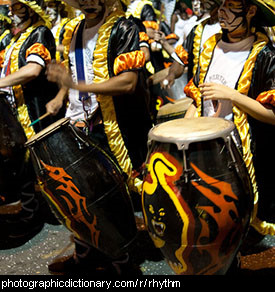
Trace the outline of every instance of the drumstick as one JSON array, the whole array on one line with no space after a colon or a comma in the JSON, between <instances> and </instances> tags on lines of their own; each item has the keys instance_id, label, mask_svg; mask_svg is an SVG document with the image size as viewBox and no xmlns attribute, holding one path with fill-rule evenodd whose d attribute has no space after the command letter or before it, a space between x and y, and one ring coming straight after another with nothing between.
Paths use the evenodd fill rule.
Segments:
<instances>
[{"instance_id":1,"label":"drumstick","mask_svg":"<svg viewBox=\"0 0 275 292\"><path fill-rule=\"evenodd\" d=\"M28 127L31 127L32 126L43 119L50 115L50 113L48 112L44 114L30 124Z\"/></svg>"},{"instance_id":2,"label":"drumstick","mask_svg":"<svg viewBox=\"0 0 275 292\"><path fill-rule=\"evenodd\" d=\"M169 72L169 68L166 68L164 69L160 71L159 71L148 78L148 84L151 85L155 85L159 83L167 76Z\"/></svg>"}]
</instances>

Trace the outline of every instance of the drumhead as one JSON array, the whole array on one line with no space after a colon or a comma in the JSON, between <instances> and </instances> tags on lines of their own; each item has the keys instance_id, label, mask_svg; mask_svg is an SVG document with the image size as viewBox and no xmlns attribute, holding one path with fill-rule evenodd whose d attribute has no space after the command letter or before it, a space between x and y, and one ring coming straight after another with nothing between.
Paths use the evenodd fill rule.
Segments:
<instances>
[{"instance_id":1,"label":"drumhead","mask_svg":"<svg viewBox=\"0 0 275 292\"><path fill-rule=\"evenodd\" d=\"M175 101L174 103L169 103L162 106L160 108L157 114L157 117L160 117L168 115L175 113L178 113L186 111L192 103L193 101L193 99L187 97Z\"/></svg>"},{"instance_id":2,"label":"drumhead","mask_svg":"<svg viewBox=\"0 0 275 292\"><path fill-rule=\"evenodd\" d=\"M35 135L28 140L25 144L25 146L29 146L35 142L41 139L59 128L63 125L69 123L70 119L68 118L63 118L53 123Z\"/></svg>"},{"instance_id":3,"label":"drumhead","mask_svg":"<svg viewBox=\"0 0 275 292\"><path fill-rule=\"evenodd\" d=\"M173 143L177 145L179 150L183 149L183 148L187 149L190 143L215 139L220 137L225 139L233 130L235 126L233 122L226 120L222 118L214 117L201 117L197 118L184 118L173 120L166 122L157 125L151 129L148 135L150 141L154 140L161 142Z\"/></svg>"}]
</instances>

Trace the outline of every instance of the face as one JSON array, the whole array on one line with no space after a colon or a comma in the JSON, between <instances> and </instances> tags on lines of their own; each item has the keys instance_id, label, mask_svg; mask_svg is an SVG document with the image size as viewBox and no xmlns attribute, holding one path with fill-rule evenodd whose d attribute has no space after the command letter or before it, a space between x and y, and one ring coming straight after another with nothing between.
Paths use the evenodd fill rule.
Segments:
<instances>
[{"instance_id":1,"label":"face","mask_svg":"<svg viewBox=\"0 0 275 292\"><path fill-rule=\"evenodd\" d=\"M59 8L57 1L51 1L47 3L46 12L47 15L49 15L52 22L56 21L56 20L58 16L58 6Z\"/></svg>"},{"instance_id":2,"label":"face","mask_svg":"<svg viewBox=\"0 0 275 292\"><path fill-rule=\"evenodd\" d=\"M197 16L201 15L201 1L199 0L193 0L192 3L192 9L195 15L199 15Z\"/></svg>"},{"instance_id":3,"label":"face","mask_svg":"<svg viewBox=\"0 0 275 292\"><path fill-rule=\"evenodd\" d=\"M236 30L240 29L245 26L246 22L246 11L244 6L241 0L223 0L222 4L219 9L218 12L219 21L222 28L227 30L230 32L236 31Z\"/></svg>"},{"instance_id":4,"label":"face","mask_svg":"<svg viewBox=\"0 0 275 292\"><path fill-rule=\"evenodd\" d=\"M93 19L97 18L102 15L102 17L105 11L105 7L104 0L78 0L78 1L80 8L79 8L85 15L85 17L89 19Z\"/></svg>"},{"instance_id":5,"label":"face","mask_svg":"<svg viewBox=\"0 0 275 292\"><path fill-rule=\"evenodd\" d=\"M12 23L13 27L18 28L16 29L21 29L25 28L28 24L30 20L30 17L34 14L30 11L32 11L28 6L18 1L13 0L11 3L11 7L10 7Z\"/></svg>"}]
</instances>

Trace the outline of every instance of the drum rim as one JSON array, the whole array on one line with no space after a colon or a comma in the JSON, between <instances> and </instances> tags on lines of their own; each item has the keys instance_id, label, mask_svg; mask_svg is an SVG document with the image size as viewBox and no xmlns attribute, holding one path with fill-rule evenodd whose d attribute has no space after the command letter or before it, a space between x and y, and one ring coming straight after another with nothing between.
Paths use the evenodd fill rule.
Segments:
<instances>
[{"instance_id":1,"label":"drum rim","mask_svg":"<svg viewBox=\"0 0 275 292\"><path fill-rule=\"evenodd\" d=\"M62 126L66 124L70 121L70 118L65 118L67 117L63 118L62 118L55 122L51 124L30 138L28 140L25 144L27 147L31 145L40 140L46 136L60 128Z\"/></svg>"},{"instance_id":2,"label":"drum rim","mask_svg":"<svg viewBox=\"0 0 275 292\"><path fill-rule=\"evenodd\" d=\"M223 138L225 141L230 134L233 130L234 130L235 126L233 122L219 117L201 117L197 118L187 118L189 119L183 118L169 121L159 124L158 124L152 128L150 130L148 134L148 141L149 143L153 141L169 143L173 143L177 145L178 149L178 150L187 149L191 143L201 142L219 138ZM213 119L226 121L227 124L228 122L228 128L222 130L216 133L212 133L210 137L210 135L200 136L188 138L174 138L174 141L171 140L173 137L170 136L162 137L153 133L156 128L162 127L168 124L169 123L175 123L173 122L178 121L201 119Z\"/></svg>"}]
</instances>

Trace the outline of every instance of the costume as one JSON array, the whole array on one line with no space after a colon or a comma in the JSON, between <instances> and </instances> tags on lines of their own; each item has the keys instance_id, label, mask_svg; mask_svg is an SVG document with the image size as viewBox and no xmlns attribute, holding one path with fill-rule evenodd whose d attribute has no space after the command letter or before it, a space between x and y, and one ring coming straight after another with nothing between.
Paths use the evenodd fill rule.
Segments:
<instances>
[{"instance_id":1,"label":"costume","mask_svg":"<svg viewBox=\"0 0 275 292\"><path fill-rule=\"evenodd\" d=\"M35 62L44 67L39 77L34 80L29 82L23 86L19 84L11 87L7 92L7 96L12 106L17 108L18 118L25 132L27 138L29 138L36 133L44 128L58 118L50 118L42 121L36 124L32 127L29 127L29 124L40 116L45 113L45 104L54 97L58 91L58 87L54 84L48 81L45 74L45 67L51 60L55 58L55 46L54 39L49 28L45 24L44 20L38 20L23 32L14 36L5 50L3 68L1 77L4 77L15 72L29 62ZM60 116L64 113L60 112Z\"/></svg>"},{"instance_id":2,"label":"costume","mask_svg":"<svg viewBox=\"0 0 275 292\"><path fill-rule=\"evenodd\" d=\"M48 19L42 9L43 2L39 4L34 1L29 2L23 0L19 2L31 7L31 9L39 15L39 19L35 14L33 19L37 19L37 21L33 21L31 25L21 32L17 32L13 37L4 52L1 75L1 79L16 72L26 65L30 62L40 64L44 68L38 77L26 83L7 87L1 89L5 96L15 116L20 123L24 131L23 134L26 140L65 114L61 110L60 115L43 120L30 127L30 123L38 118L45 113L46 109L45 104L57 94L58 88L55 84L47 81L45 73L45 66L55 57L55 46L54 39L50 30L46 25L49 25ZM47 217L49 209L43 199L35 192L35 183L36 179L29 156L29 152L25 152L25 158L20 156L23 159L22 168L15 172L19 177L13 179L13 177L9 178L13 183L13 188L2 194L0 204L4 208L9 208L10 205L18 205L20 211L15 214L6 214L0 217L0 224L3 231L3 240L7 239L6 246L19 244L14 238L24 241L28 240L34 235L41 230Z\"/></svg>"},{"instance_id":3,"label":"costume","mask_svg":"<svg viewBox=\"0 0 275 292\"><path fill-rule=\"evenodd\" d=\"M8 5L0 5L0 55L1 57L1 53L9 43L12 37L12 35L10 29L11 24L11 20L8 15L9 9Z\"/></svg>"},{"instance_id":4,"label":"costume","mask_svg":"<svg viewBox=\"0 0 275 292\"><path fill-rule=\"evenodd\" d=\"M199 58L200 53L203 48L203 45L206 40L214 34L219 32L221 29L219 23L213 24L212 25L208 24L210 19L211 18L206 18L194 27L188 35L186 39L183 44L184 48L187 50L188 54L188 73L187 77L188 81L193 77L196 72L198 64ZM207 34L206 30L209 30L209 33ZM205 37L204 34L205 34L209 35Z\"/></svg>"},{"instance_id":5,"label":"costume","mask_svg":"<svg viewBox=\"0 0 275 292\"><path fill-rule=\"evenodd\" d=\"M159 1L152 2L147 0L135 0L129 4L126 12L126 16L132 16L141 20L146 29L160 30L165 33L166 39L170 40L173 39L177 40L178 38L175 34L171 32L170 28L161 18L159 7L160 3ZM152 51L150 46L150 60L146 64L146 71L147 78L151 75L171 65L172 61L169 55L163 50L156 51ZM161 88L159 84L150 86L150 111L153 121L155 121L158 109L163 105L167 103L171 100L167 91ZM153 39L149 39L148 43L151 44L155 41Z\"/></svg>"},{"instance_id":6,"label":"costume","mask_svg":"<svg viewBox=\"0 0 275 292\"><path fill-rule=\"evenodd\" d=\"M152 125L146 103L147 94L143 70L145 59L144 54L140 49L140 31L132 17L125 19L125 13L121 10L117 10L108 14L108 10L98 24L89 28L85 28L85 19L81 20L75 19L70 21L65 27L65 32L63 41L64 49L64 64L69 67L74 82L84 81L88 83L99 83L127 71L138 71L139 77L134 93L115 96L109 96L100 94L86 93L73 90L69 91L69 104L66 115L74 123L85 120L89 125L89 136L101 146L114 160L124 173L130 191L140 194L142 181L139 175L147 153L147 134ZM103 254L97 249L78 239L75 239L76 254L75 258L69 258L61 268L62 272L67 272L67 265L69 270L76 268L78 271L85 266L96 265L112 265L114 260ZM59 270L59 263L54 263L49 266L51 273ZM122 258L123 263L128 263L128 255ZM103 121L98 125L97 120Z\"/></svg>"},{"instance_id":7,"label":"costume","mask_svg":"<svg viewBox=\"0 0 275 292\"><path fill-rule=\"evenodd\" d=\"M75 14L72 7L70 7L65 3L58 0L54 1L48 0L44 2L48 5L51 6L50 3L55 3L56 7L47 7L46 10L47 14L49 14L52 18L56 17L56 19L53 19L54 23L51 28L51 30L53 34L55 40L56 48L58 48L58 46L62 45L63 36L65 31L65 26L73 17L74 19ZM56 52L56 61L58 62L63 61L63 55L58 49Z\"/></svg>"},{"instance_id":8,"label":"costume","mask_svg":"<svg viewBox=\"0 0 275 292\"><path fill-rule=\"evenodd\" d=\"M80 115L75 115L75 111L69 106L66 114L73 119L79 119L89 118L98 107L98 113L103 120L104 130L108 143L108 146L115 157L120 167L127 174L129 187L140 193L141 180L132 176L134 170L139 171L147 152L147 135L148 131L152 125L148 113L146 103L146 92L144 84L145 79L140 75L134 94L118 96L104 96L100 95L96 96L92 94L84 98L84 108L87 108L85 117L83 110L82 101L78 99L70 100L74 104L74 108L78 107L80 111ZM94 31L93 34L94 44L88 45L92 54L92 69L86 67L85 80L89 82L101 82L119 74L125 71L138 70L142 73L142 68L144 64L144 55L139 49L139 32L134 22L131 18L127 20L123 11L116 11L107 16L104 22L97 27L98 33ZM63 42L64 48L64 56L68 56L70 60L72 75L75 81L80 81L79 72L77 72L75 48L77 45L77 36L81 35L83 29L84 19L76 26L74 30L69 29L65 32ZM90 60L84 56L84 62L89 62ZM72 21L67 25L75 26ZM69 98L75 93L70 91Z\"/></svg>"},{"instance_id":9,"label":"costume","mask_svg":"<svg viewBox=\"0 0 275 292\"><path fill-rule=\"evenodd\" d=\"M237 106L233 106L233 119L241 140L243 158L248 170L253 187L254 195L254 208L251 225L259 232L263 234L274 234L275 230L274 219L274 192L272 188L272 175L266 166L267 160L272 166L275 162L273 157L266 157L266 150L267 144L272 150L275 145L274 132L274 126L259 121L241 111ZM252 47L249 53L235 87L240 92L254 99L267 106L274 107L275 71L275 52L267 36L261 32L256 32ZM195 76L188 84L185 88L186 95L191 97L195 100L197 107L197 115L203 114L203 105L200 92L197 85L203 82L209 68L209 65L213 58L213 54L215 47L221 38L221 34L216 34L209 39L205 44L204 49L200 57L200 74Z\"/></svg>"}]
</instances>

